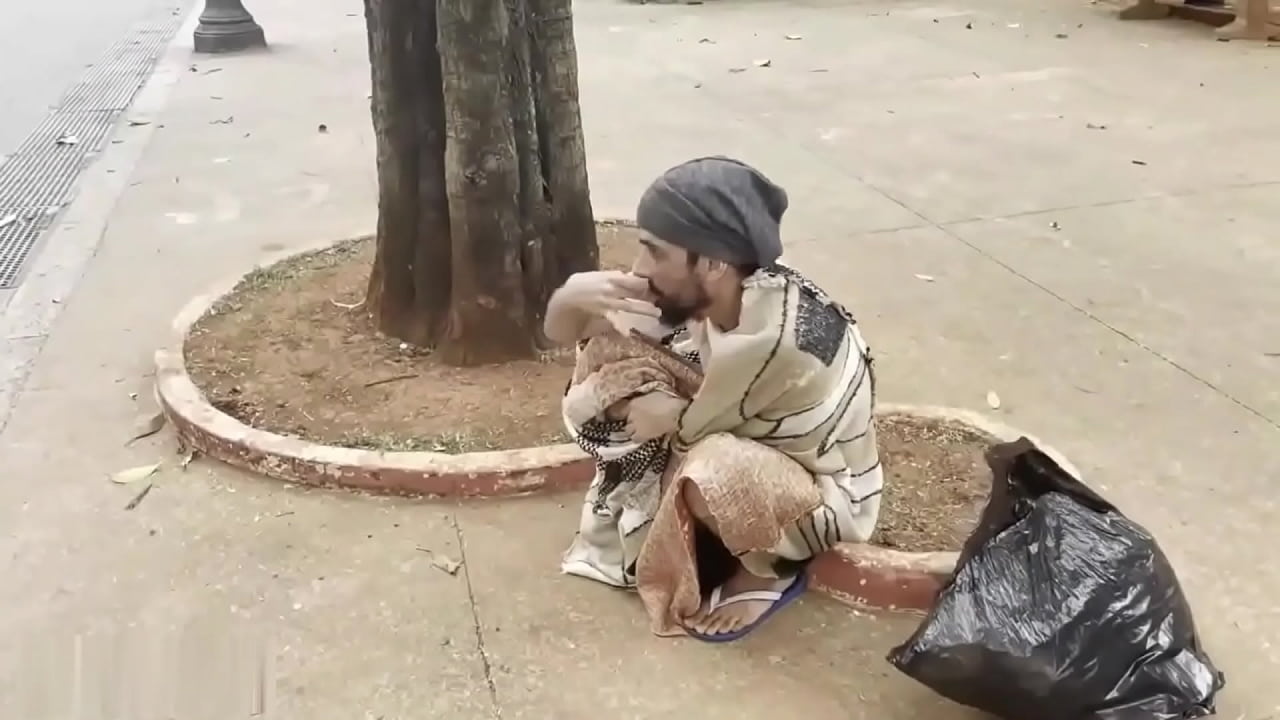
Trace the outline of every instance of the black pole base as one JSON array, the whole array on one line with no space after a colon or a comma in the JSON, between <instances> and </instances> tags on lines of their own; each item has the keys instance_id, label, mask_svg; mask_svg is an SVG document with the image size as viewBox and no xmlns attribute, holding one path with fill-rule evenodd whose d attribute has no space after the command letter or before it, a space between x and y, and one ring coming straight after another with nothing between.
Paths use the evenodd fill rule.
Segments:
<instances>
[{"instance_id":1,"label":"black pole base","mask_svg":"<svg viewBox=\"0 0 1280 720\"><path fill-rule=\"evenodd\" d=\"M206 0L206 7L199 19L199 24L193 34L195 51L199 53L226 53L266 47L265 34L262 27L256 23L251 14L241 5L240 0Z\"/></svg>"}]
</instances>

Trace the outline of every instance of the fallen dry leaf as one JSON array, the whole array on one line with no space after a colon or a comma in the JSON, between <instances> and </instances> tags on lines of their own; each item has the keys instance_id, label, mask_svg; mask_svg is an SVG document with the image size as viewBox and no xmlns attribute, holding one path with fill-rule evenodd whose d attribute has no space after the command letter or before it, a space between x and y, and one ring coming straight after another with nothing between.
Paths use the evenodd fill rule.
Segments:
<instances>
[{"instance_id":1,"label":"fallen dry leaf","mask_svg":"<svg viewBox=\"0 0 1280 720\"><path fill-rule=\"evenodd\" d=\"M452 557L446 557L437 555L431 558L431 565L434 565L436 569L443 570L447 573L453 575L457 575L462 566L461 562L452 559Z\"/></svg>"},{"instance_id":2,"label":"fallen dry leaf","mask_svg":"<svg viewBox=\"0 0 1280 720\"><path fill-rule=\"evenodd\" d=\"M987 403L991 409L995 410L1001 408L1001 399L995 391L988 391L986 398Z\"/></svg>"},{"instance_id":3,"label":"fallen dry leaf","mask_svg":"<svg viewBox=\"0 0 1280 720\"><path fill-rule=\"evenodd\" d=\"M442 555L437 555L431 558L431 565L452 575L457 575L462 566L461 562Z\"/></svg>"},{"instance_id":4,"label":"fallen dry leaf","mask_svg":"<svg viewBox=\"0 0 1280 720\"><path fill-rule=\"evenodd\" d=\"M154 483L149 483L123 508L127 511L130 511L136 508L154 487Z\"/></svg>"},{"instance_id":5,"label":"fallen dry leaf","mask_svg":"<svg viewBox=\"0 0 1280 720\"><path fill-rule=\"evenodd\" d=\"M431 555L431 565L436 568L451 575L456 575L459 570L462 566L461 562L453 559L446 555L438 554L434 551L428 548L419 546L415 548L418 551Z\"/></svg>"},{"instance_id":6,"label":"fallen dry leaf","mask_svg":"<svg viewBox=\"0 0 1280 720\"><path fill-rule=\"evenodd\" d=\"M129 484L149 477L155 473L161 467L161 463L154 464L135 467L120 471L110 476L111 481L118 484Z\"/></svg>"},{"instance_id":7,"label":"fallen dry leaf","mask_svg":"<svg viewBox=\"0 0 1280 720\"><path fill-rule=\"evenodd\" d=\"M136 441L154 435L160 431L166 423L166 416L161 412L157 412L147 418L142 418L134 423L134 428L133 433L126 445L131 444Z\"/></svg>"},{"instance_id":8,"label":"fallen dry leaf","mask_svg":"<svg viewBox=\"0 0 1280 720\"><path fill-rule=\"evenodd\" d=\"M185 471L198 455L198 451L194 449L189 449L179 463L179 468L184 471Z\"/></svg>"}]
</instances>

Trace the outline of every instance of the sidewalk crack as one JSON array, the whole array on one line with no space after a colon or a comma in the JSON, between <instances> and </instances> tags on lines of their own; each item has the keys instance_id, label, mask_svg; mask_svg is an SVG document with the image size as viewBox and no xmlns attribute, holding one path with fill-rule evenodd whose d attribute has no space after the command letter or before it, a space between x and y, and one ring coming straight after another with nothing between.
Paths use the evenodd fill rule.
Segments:
<instances>
[{"instance_id":1,"label":"sidewalk crack","mask_svg":"<svg viewBox=\"0 0 1280 720\"><path fill-rule=\"evenodd\" d=\"M1280 422L1187 367L1128 332L1106 321L1086 308L1075 303L973 243L946 226L937 224L937 228L953 240L959 242L989 261L1039 290L1063 305L1079 314L1208 389L1221 398L1239 407L1275 429L1280 430Z\"/></svg>"},{"instance_id":2,"label":"sidewalk crack","mask_svg":"<svg viewBox=\"0 0 1280 720\"><path fill-rule=\"evenodd\" d=\"M484 677L493 710L493 717L498 720L502 717L501 706L498 699L496 685L493 675L493 665L486 647L483 629L470 573L470 565L467 559L465 541L456 514L450 514L450 521L454 528L458 544L462 570L462 575L466 586L478 651L481 659Z\"/></svg>"}]
</instances>

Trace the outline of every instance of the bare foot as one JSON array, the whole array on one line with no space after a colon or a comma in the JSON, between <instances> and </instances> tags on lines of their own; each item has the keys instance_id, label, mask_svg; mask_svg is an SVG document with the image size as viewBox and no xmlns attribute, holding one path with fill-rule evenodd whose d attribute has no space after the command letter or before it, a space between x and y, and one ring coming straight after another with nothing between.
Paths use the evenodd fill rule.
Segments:
<instances>
[{"instance_id":1,"label":"bare foot","mask_svg":"<svg viewBox=\"0 0 1280 720\"><path fill-rule=\"evenodd\" d=\"M710 600L706 601L696 615L686 621L686 627L701 635L719 635L733 633L759 620L773 606L774 601L762 599L753 599L734 602L733 598L742 594L760 591L782 593L792 584L794 578L777 579L757 577L740 566L737 571L719 590L720 607L712 609Z\"/></svg>"}]
</instances>

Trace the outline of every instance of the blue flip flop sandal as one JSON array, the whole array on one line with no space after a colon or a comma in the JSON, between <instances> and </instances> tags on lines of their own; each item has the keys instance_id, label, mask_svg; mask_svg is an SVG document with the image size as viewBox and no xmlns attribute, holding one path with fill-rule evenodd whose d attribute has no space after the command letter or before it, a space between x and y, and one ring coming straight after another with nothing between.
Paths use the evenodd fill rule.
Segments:
<instances>
[{"instance_id":1,"label":"blue flip flop sandal","mask_svg":"<svg viewBox=\"0 0 1280 720\"><path fill-rule=\"evenodd\" d=\"M802 595L807 588L807 574L801 571L783 591L766 590L745 592L721 599L721 586L714 589L708 601L709 612L737 603L757 601L770 602L770 607L758 618L748 625L731 632L712 634L702 634L686 628L686 632L692 637L709 643L723 643L735 641L752 632L778 611Z\"/></svg>"}]
</instances>

